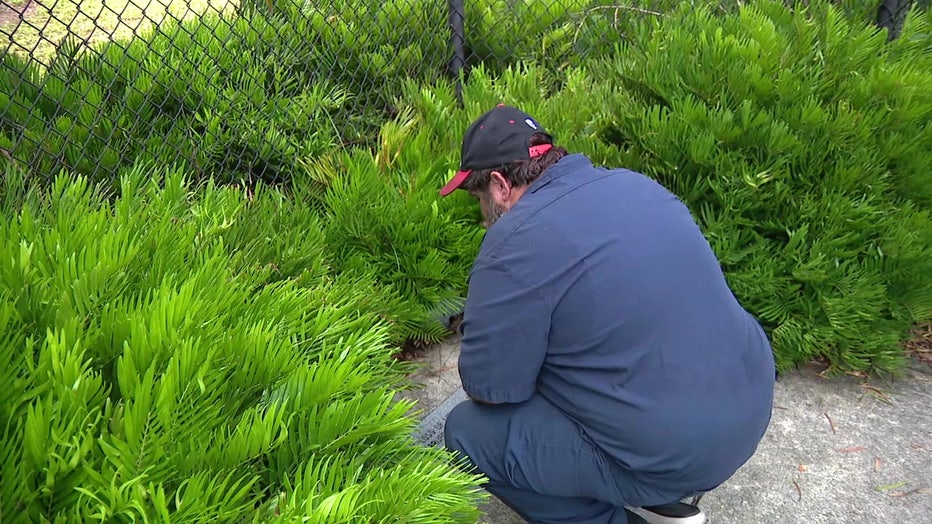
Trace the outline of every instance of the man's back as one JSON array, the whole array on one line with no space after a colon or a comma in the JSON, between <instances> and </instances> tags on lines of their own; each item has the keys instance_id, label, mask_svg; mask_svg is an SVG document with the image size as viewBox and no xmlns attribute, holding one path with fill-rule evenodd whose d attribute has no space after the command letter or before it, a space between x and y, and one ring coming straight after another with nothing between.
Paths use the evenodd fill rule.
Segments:
<instances>
[{"instance_id":1,"label":"man's back","mask_svg":"<svg viewBox=\"0 0 932 524\"><path fill-rule=\"evenodd\" d=\"M732 474L752 454L769 421L774 378L773 357L763 331L732 295L711 249L684 205L657 183L635 172L593 168L585 157L572 154L550 168L488 232L475 267L470 292L476 302L495 291L480 288L515 285L515 293L510 293L515 315L524 315L528 337L520 335L498 343L526 344L527 365L536 376L536 391L579 423L587 437L641 477L643 482L668 488L704 486L709 489ZM471 347L488 346L491 334L516 332L478 326L497 321L467 304L461 366L465 385L484 381L476 377L488 363L471 360ZM497 313L503 315L510 294L505 290ZM537 332L546 331L546 348L541 351ZM516 384L524 372L514 368Z\"/></svg>"}]
</instances>

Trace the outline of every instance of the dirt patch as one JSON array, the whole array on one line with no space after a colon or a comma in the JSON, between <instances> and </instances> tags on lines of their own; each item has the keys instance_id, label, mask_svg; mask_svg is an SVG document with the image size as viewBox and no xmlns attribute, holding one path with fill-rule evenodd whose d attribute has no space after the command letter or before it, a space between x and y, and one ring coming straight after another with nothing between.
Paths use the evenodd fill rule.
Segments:
<instances>
[{"instance_id":1,"label":"dirt patch","mask_svg":"<svg viewBox=\"0 0 932 524\"><path fill-rule=\"evenodd\" d=\"M392 357L395 359L403 361L416 361L424 358L427 354L434 346L434 344L408 340L405 342L399 350ZM463 319L463 313L459 313L448 318L446 326L452 333L459 334L459 329Z\"/></svg>"},{"instance_id":2,"label":"dirt patch","mask_svg":"<svg viewBox=\"0 0 932 524\"><path fill-rule=\"evenodd\" d=\"M429 345L428 344L411 341L406 341L392 357L394 359L406 362L416 361L425 357Z\"/></svg>"},{"instance_id":3,"label":"dirt patch","mask_svg":"<svg viewBox=\"0 0 932 524\"><path fill-rule=\"evenodd\" d=\"M918 326L912 330L912 337L906 344L906 348L907 352L918 360L932 366L932 323L926 323Z\"/></svg>"},{"instance_id":4,"label":"dirt patch","mask_svg":"<svg viewBox=\"0 0 932 524\"><path fill-rule=\"evenodd\" d=\"M31 15L35 10L35 6L33 0L0 0L0 25L4 30L8 29L8 33L12 34L16 29L23 19Z\"/></svg>"}]
</instances>

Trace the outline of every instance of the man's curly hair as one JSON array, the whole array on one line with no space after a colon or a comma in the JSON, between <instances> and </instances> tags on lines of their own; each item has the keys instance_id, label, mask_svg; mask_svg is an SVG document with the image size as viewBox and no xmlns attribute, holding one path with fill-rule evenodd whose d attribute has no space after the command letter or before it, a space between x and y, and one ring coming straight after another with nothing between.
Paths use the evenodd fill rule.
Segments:
<instances>
[{"instance_id":1,"label":"man's curly hair","mask_svg":"<svg viewBox=\"0 0 932 524\"><path fill-rule=\"evenodd\" d=\"M526 186L538 178L545 170L568 154L566 148L555 146L542 155L531 159L515 161L502 166L473 171L464 182L461 187L470 192L485 193L488 189L493 171L498 171L515 187ZM551 139L544 133L535 133L530 139L530 146L552 144Z\"/></svg>"}]
</instances>

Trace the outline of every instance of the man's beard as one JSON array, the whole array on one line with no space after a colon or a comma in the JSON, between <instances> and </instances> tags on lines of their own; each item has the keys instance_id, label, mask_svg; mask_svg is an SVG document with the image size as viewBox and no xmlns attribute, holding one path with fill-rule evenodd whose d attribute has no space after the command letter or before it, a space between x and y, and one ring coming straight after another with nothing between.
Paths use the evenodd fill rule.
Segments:
<instances>
[{"instance_id":1,"label":"man's beard","mask_svg":"<svg viewBox=\"0 0 932 524\"><path fill-rule=\"evenodd\" d=\"M507 211L504 207L500 206L493 202L490 202L489 207L489 215L486 220L486 229L491 228L493 224L499 220L505 213Z\"/></svg>"}]
</instances>

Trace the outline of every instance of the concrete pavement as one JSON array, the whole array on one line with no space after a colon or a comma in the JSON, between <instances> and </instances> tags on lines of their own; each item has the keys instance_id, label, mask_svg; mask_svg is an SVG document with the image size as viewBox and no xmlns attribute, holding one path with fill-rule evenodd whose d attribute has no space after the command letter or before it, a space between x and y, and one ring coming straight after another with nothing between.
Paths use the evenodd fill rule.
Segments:
<instances>
[{"instance_id":1,"label":"concrete pavement","mask_svg":"<svg viewBox=\"0 0 932 524\"><path fill-rule=\"evenodd\" d=\"M780 377L776 386L773 420L755 456L729 481L704 497L700 505L714 524L796 523L807 524L891 522L909 524L932 523L932 364L914 360L905 376L890 382L855 376L823 378L816 366L807 366ZM425 368L411 377L424 387L400 395L419 400L419 408L426 414L460 388L456 364L459 352L458 338L453 337L430 349L420 359ZM508 524L524 522L494 497L485 509L485 524Z\"/></svg>"}]
</instances>

